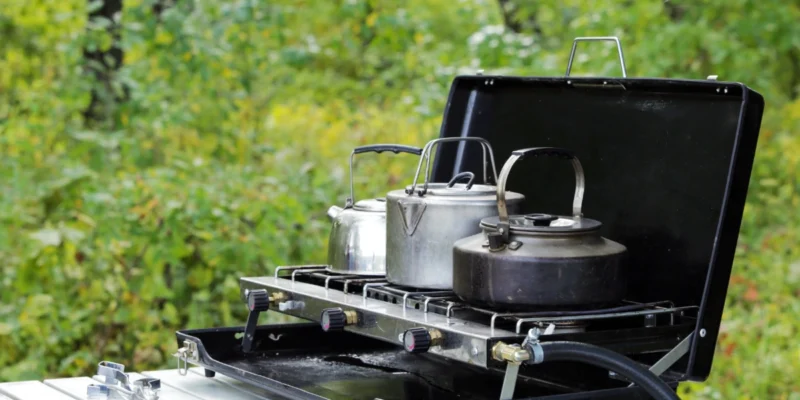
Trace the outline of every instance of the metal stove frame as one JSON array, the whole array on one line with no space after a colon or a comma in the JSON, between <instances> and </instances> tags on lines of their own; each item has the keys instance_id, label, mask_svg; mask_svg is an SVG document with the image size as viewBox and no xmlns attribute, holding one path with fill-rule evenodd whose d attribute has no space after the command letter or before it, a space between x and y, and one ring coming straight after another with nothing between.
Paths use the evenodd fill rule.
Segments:
<instances>
[{"instance_id":1,"label":"metal stove frame","mask_svg":"<svg viewBox=\"0 0 800 400\"><path fill-rule=\"evenodd\" d=\"M358 313L358 324L345 326L345 330L400 345L406 330L419 327L441 331L443 338L441 345L430 347L429 352L447 358L486 368L503 366L491 358L491 349L497 342L520 343L525 339L528 329L555 324L557 328L553 334L542 337L542 341L555 340L574 340L602 345L627 354L665 352L684 347L679 345L688 341L695 324L696 306L677 307L667 301L648 303L626 302L618 306L601 310L517 313L498 312L470 306L460 301L451 291L422 291L404 288L388 283L385 278L334 274L326 271L326 265L278 266L273 277L244 277L240 279L241 296L245 301L250 290L265 289L270 295L277 294L284 300L272 305L270 309L307 320L320 322L323 309L337 308ZM614 320L628 320L641 317L641 323L635 328L581 332L573 326L559 327L560 323L580 324L586 322L594 324ZM307 283L312 279L317 280L321 284ZM668 368L673 362L659 364Z\"/></svg>"}]
</instances>

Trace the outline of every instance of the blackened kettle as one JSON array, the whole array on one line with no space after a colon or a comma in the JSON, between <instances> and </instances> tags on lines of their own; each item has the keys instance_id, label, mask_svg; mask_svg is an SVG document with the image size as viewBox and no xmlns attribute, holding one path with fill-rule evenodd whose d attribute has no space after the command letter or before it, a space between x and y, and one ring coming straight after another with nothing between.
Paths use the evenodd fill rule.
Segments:
<instances>
[{"instance_id":1,"label":"blackened kettle","mask_svg":"<svg viewBox=\"0 0 800 400\"><path fill-rule=\"evenodd\" d=\"M626 292L626 276L622 260L626 250L625 246L600 236L601 222L583 217L581 213L585 182L583 169L579 161L571 151L559 148L542 147L514 151L501 170L497 185L498 216L481 219L480 226L483 232L457 241L453 249L453 291L464 301L477 305L503 309L516 309L536 307L567 307L601 305L621 301ZM571 216L559 216L547 214L509 215L505 203L506 183L511 169L516 162L527 156L555 156L571 160L575 171L576 185Z\"/></svg>"}]
</instances>

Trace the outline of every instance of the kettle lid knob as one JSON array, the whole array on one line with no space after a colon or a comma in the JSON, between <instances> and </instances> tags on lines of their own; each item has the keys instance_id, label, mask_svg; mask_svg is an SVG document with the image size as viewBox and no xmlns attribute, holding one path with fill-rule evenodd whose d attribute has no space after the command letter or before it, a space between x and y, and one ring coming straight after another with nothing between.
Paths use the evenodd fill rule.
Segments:
<instances>
[{"instance_id":1,"label":"kettle lid knob","mask_svg":"<svg viewBox=\"0 0 800 400\"><path fill-rule=\"evenodd\" d=\"M532 221L534 226L550 226L551 222L552 222L558 219L558 217L550 214L534 213L536 214L530 214L523 216L527 220Z\"/></svg>"}]
</instances>

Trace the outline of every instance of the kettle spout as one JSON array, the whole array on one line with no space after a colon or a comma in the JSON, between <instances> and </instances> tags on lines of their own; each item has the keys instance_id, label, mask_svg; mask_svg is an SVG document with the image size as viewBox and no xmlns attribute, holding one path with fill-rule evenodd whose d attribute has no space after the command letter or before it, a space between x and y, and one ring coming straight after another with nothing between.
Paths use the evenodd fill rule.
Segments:
<instances>
[{"instance_id":1,"label":"kettle spout","mask_svg":"<svg viewBox=\"0 0 800 400\"><path fill-rule=\"evenodd\" d=\"M327 214L331 220L335 220L340 214L344 209L335 205L333 205L328 209Z\"/></svg>"}]
</instances>

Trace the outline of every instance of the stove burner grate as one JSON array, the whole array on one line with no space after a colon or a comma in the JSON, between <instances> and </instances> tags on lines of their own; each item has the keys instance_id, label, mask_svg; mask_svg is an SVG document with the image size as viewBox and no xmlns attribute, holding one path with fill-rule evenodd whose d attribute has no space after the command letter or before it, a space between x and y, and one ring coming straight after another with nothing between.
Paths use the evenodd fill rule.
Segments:
<instances>
[{"instance_id":1,"label":"stove burner grate","mask_svg":"<svg viewBox=\"0 0 800 400\"><path fill-rule=\"evenodd\" d=\"M545 327L551 324L555 325L557 331L565 332L576 332L584 330L591 323L603 320L640 317L645 319L645 326L649 323L655 324L660 315L671 325L675 324L675 315L696 316L697 306L676 307L671 301L648 302L644 303L625 300L618 304L601 308L569 310L533 310L525 312L507 312L482 308L469 305L460 300L452 291L430 290L412 288L391 284L382 276L341 275L327 271L324 265L303 266L278 267L275 272L275 278L307 283L323 286L327 290L336 290L351 294L360 294L365 299L372 299L394 304L399 304L406 308L443 315L449 318L457 318L489 326L492 330L512 327L516 334L521 335L533 326Z\"/></svg>"}]
</instances>

